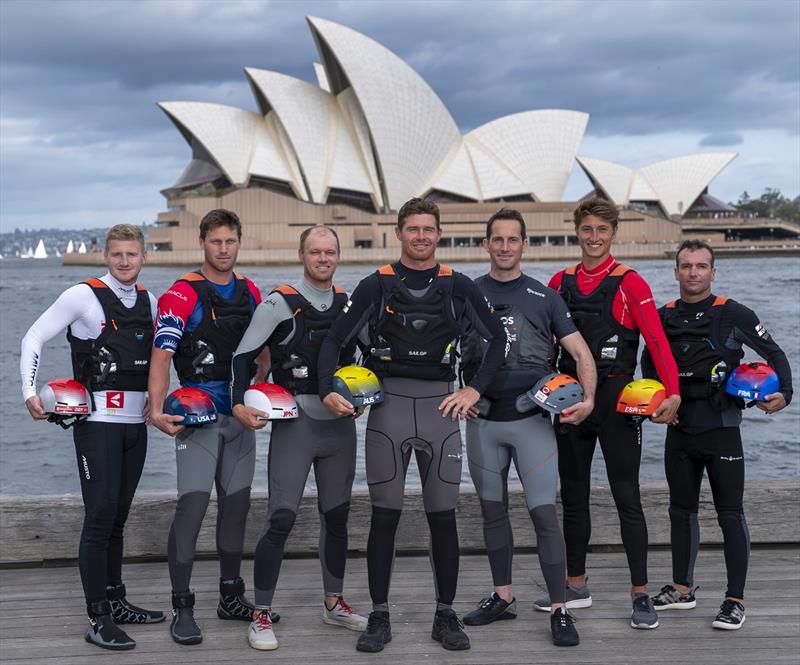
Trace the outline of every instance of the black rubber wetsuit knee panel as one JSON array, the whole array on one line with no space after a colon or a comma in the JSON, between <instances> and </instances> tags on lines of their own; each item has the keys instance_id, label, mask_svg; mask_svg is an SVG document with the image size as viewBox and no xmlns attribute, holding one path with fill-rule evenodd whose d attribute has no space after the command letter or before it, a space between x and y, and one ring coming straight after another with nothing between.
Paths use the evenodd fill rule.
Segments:
<instances>
[{"instance_id":1,"label":"black rubber wetsuit knee panel","mask_svg":"<svg viewBox=\"0 0 800 665\"><path fill-rule=\"evenodd\" d=\"M280 546L284 544L290 533L294 525L296 517L295 513L287 509L278 509L270 517L269 527L265 536L271 544L275 546Z\"/></svg>"}]
</instances>

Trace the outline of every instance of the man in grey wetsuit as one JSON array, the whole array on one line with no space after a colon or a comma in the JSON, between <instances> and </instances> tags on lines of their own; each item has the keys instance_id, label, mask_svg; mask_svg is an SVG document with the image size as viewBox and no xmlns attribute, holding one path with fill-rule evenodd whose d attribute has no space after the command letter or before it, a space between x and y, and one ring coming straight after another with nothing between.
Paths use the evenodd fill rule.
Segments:
<instances>
[{"instance_id":1,"label":"man in grey wetsuit","mask_svg":"<svg viewBox=\"0 0 800 665\"><path fill-rule=\"evenodd\" d=\"M457 586L459 551L455 512L461 474L462 447L457 417L465 417L504 360L504 331L471 279L435 261L435 250L441 235L438 208L431 202L413 198L399 210L396 234L401 244L400 261L383 267L361 281L323 343L319 357L320 397L333 414L342 416L354 413L351 404L332 390L332 378L341 350L357 337L368 348L366 365L380 377L384 392L384 403L370 408L365 445L366 473L373 507L367 555L370 593L374 605L366 630L358 640L358 651L379 652L392 637L388 609L388 593L394 554L395 535L403 504L406 470L414 450L422 481L424 507L430 530L437 607L431 636L447 649L460 650L471 646L452 605ZM468 386L452 392L457 341L472 326L490 342L483 362Z\"/></svg>"},{"instance_id":2,"label":"man in grey wetsuit","mask_svg":"<svg viewBox=\"0 0 800 665\"><path fill-rule=\"evenodd\" d=\"M527 505L537 536L537 548L541 569L553 602L551 606L551 627L553 643L561 647L578 645L578 636L565 605L566 563L564 541L557 519L555 500L558 481L558 461L555 435L549 414L542 410L521 414L515 408L516 397L528 390L542 377L553 372L555 358L554 339L563 346L577 359L578 377L584 389L584 400L561 413L562 421L578 424L592 411L596 379L595 365L590 352L572 320L566 305L558 294L521 271L520 262L527 245L526 227L521 212L502 208L488 220L484 244L491 261L490 272L474 281L503 323L506 333L506 358L479 404L479 417L467 423L467 452L470 472L480 500L484 523L484 534L495 590L463 619L467 625L486 625L496 620L516 619L516 605L512 590L513 539L508 513L508 473L512 459L523 487ZM462 344L462 369L465 380L470 380L484 354L486 343L473 333Z\"/></svg>"},{"instance_id":3,"label":"man in grey wetsuit","mask_svg":"<svg viewBox=\"0 0 800 665\"><path fill-rule=\"evenodd\" d=\"M333 229L317 225L301 233L299 255L304 267L304 275L296 284L279 286L259 305L233 357L233 415L249 430L262 429L267 423L267 414L244 404L244 393L250 383L249 367L265 347L269 346L273 381L294 393L298 406L298 419L273 421L270 440L268 464L269 504L266 527L256 547L254 567L255 579L255 613L248 632L248 642L254 649L275 650L279 646L272 628L271 607L282 561L285 542L294 524L309 473L313 465L318 494L320 525L319 553L325 597L322 617L324 622L359 631L366 627L366 619L355 613L342 597L347 548L347 524L356 457L356 431L352 412L344 417L333 416L322 404L318 394L317 357L322 340L347 300L347 293L331 285L339 256L339 241ZM343 357L344 362L351 361L353 351L351 347Z\"/></svg>"},{"instance_id":4,"label":"man in grey wetsuit","mask_svg":"<svg viewBox=\"0 0 800 665\"><path fill-rule=\"evenodd\" d=\"M253 606L244 596L244 584L240 572L246 519L250 503L250 491L255 465L255 435L232 417L230 399L231 357L261 298L257 287L249 280L234 272L241 236L241 223L235 213L222 209L209 211L200 223L200 244L204 251L204 262L200 270L188 273L175 282L159 299L148 386L152 424L175 438L178 500L168 539L168 559L172 590L173 618L170 629L172 638L180 644L200 644L202 633L194 618L195 594L189 590L196 542L209 501L212 486L216 486L217 498L216 542L220 563L220 600L216 613L220 619L252 621ZM168 390L170 360L174 363L181 385L199 387L213 399L219 421L198 427L184 428L177 423L183 418L163 413L164 400Z\"/></svg>"}]
</instances>

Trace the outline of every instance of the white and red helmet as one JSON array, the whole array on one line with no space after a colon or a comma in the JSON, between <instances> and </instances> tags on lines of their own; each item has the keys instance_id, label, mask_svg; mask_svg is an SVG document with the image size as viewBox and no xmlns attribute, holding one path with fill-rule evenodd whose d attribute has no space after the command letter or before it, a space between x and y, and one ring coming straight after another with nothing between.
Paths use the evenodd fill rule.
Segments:
<instances>
[{"instance_id":1,"label":"white and red helmet","mask_svg":"<svg viewBox=\"0 0 800 665\"><path fill-rule=\"evenodd\" d=\"M58 378L50 381L40 391L39 396L43 409L48 415L48 421L57 423L65 429L86 419L92 413L90 394L83 384L73 379L67 378Z\"/></svg>"},{"instance_id":2,"label":"white and red helmet","mask_svg":"<svg viewBox=\"0 0 800 665\"><path fill-rule=\"evenodd\" d=\"M253 385L244 392L244 404L266 413L269 420L292 419L298 417L298 410L296 402L291 392L279 385L265 382Z\"/></svg>"}]
</instances>

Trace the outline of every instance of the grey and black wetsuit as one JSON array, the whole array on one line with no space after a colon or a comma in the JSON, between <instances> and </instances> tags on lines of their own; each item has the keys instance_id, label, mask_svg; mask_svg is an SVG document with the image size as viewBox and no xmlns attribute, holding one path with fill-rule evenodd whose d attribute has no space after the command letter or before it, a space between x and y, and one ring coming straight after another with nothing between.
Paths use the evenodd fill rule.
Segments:
<instances>
[{"instance_id":1,"label":"grey and black wetsuit","mask_svg":"<svg viewBox=\"0 0 800 665\"><path fill-rule=\"evenodd\" d=\"M670 515L673 582L688 586L694 585L693 569L699 546L698 507L703 472L707 472L719 523L723 536L727 576L726 596L743 599L749 556L749 533L743 509L744 457L740 429L743 401L724 392L721 371L723 362L729 375L744 356L742 345L750 347L769 362L778 374L782 392L788 405L792 397L792 377L787 357L763 326L754 312L736 301L712 295L699 302L690 304L678 299L658 310L679 370L682 401L678 413L678 426L668 426L665 445L665 470L670 492ZM642 357L643 376L655 376L655 371L650 353L645 351Z\"/></svg>"},{"instance_id":2,"label":"grey and black wetsuit","mask_svg":"<svg viewBox=\"0 0 800 665\"><path fill-rule=\"evenodd\" d=\"M556 512L555 501L558 482L558 459L555 435L549 414L543 411L521 414L515 408L516 397L528 390L542 377L554 371L555 355L554 342L578 331L566 305L556 292L526 274L508 282L500 282L485 274L474 281L500 318L506 331L506 358L484 395L488 410L480 417L467 423L466 435L469 469L479 497L484 521L484 536L495 587L512 584L513 537L508 512L508 474L512 459L523 487L527 505L537 536L537 548L540 564L552 602L564 603L566 570L565 547ZM462 344L462 367L465 379L471 378L484 353L486 342L473 333Z\"/></svg>"},{"instance_id":3,"label":"grey and black wetsuit","mask_svg":"<svg viewBox=\"0 0 800 665\"><path fill-rule=\"evenodd\" d=\"M471 279L441 264L423 271L409 269L398 262L384 267L360 281L342 315L335 323L322 345L319 358L320 397L331 393L331 378L341 350L357 337L367 346L367 364L383 381L384 403L370 408L365 444L366 472L373 507L368 547L368 567L370 592L375 610L388 610L388 595L394 552L395 533L402 509L406 474L412 451L416 454L423 488L423 500L431 535L431 555L439 607L450 607L456 593L459 556L455 511L461 474L462 445L458 423L443 417L437 408L442 399L454 389L456 345L460 337L474 327L489 344L482 363L468 384L482 394L504 359L504 330Z\"/></svg>"},{"instance_id":4,"label":"grey and black wetsuit","mask_svg":"<svg viewBox=\"0 0 800 665\"><path fill-rule=\"evenodd\" d=\"M233 357L232 403L243 404L245 391L250 384L249 367L264 347L269 344L272 364L272 380L294 392L299 409L297 419L272 422L268 461L269 504L266 525L256 548L254 565L255 581L255 605L260 608L270 608L278 579L286 540L294 524L309 473L313 465L317 488L320 519L319 553L325 594L330 596L342 594L347 548L347 526L356 455L356 424L352 418L336 418L323 406L319 397L316 369L319 348L329 328L347 300L346 294L338 289L319 290L304 279L291 286L281 286L271 293L258 308ZM345 364L353 359L351 350L341 356Z\"/></svg>"}]
</instances>

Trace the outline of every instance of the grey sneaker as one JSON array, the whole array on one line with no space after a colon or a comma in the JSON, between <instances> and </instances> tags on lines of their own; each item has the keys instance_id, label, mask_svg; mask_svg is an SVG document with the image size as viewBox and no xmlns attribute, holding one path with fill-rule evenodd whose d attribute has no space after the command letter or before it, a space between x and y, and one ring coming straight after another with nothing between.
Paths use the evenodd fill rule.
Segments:
<instances>
[{"instance_id":1,"label":"grey sneaker","mask_svg":"<svg viewBox=\"0 0 800 665\"><path fill-rule=\"evenodd\" d=\"M566 606L567 610L587 608L592 607L592 598L587 584L580 588L574 588L567 585L566 590ZM551 612L551 601L549 596L534 602L533 606L535 610L547 612Z\"/></svg>"},{"instance_id":2,"label":"grey sneaker","mask_svg":"<svg viewBox=\"0 0 800 665\"><path fill-rule=\"evenodd\" d=\"M663 587L660 592L653 597L653 603L656 610L658 611L670 609L692 609L696 607L695 591L700 587L695 587L686 594L683 594L672 585L668 584Z\"/></svg>"},{"instance_id":3,"label":"grey sneaker","mask_svg":"<svg viewBox=\"0 0 800 665\"><path fill-rule=\"evenodd\" d=\"M344 627L354 631L363 632L367 626L367 618L357 614L353 610L340 596L333 609L329 609L323 604L323 609L322 618L324 623Z\"/></svg>"},{"instance_id":4,"label":"grey sneaker","mask_svg":"<svg viewBox=\"0 0 800 665\"><path fill-rule=\"evenodd\" d=\"M633 608L631 619L631 627L641 629L654 629L658 627L658 620L656 611L651 597L647 593L636 592L634 596L632 604Z\"/></svg>"}]
</instances>

